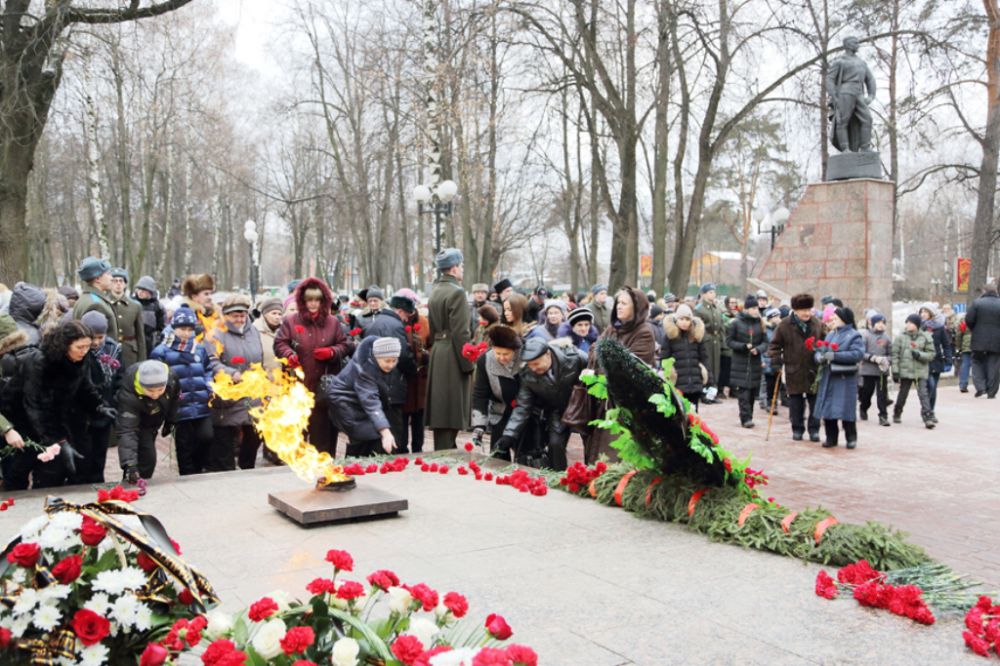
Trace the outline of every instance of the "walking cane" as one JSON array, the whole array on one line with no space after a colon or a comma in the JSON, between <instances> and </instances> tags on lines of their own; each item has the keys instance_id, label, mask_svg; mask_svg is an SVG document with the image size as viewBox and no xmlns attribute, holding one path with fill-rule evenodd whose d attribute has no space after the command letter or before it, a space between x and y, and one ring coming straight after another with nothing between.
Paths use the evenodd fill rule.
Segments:
<instances>
[{"instance_id":1,"label":"walking cane","mask_svg":"<svg viewBox=\"0 0 1000 666\"><path fill-rule=\"evenodd\" d=\"M765 441L769 441L773 418L775 410L777 397L782 381L781 373L779 371L775 384L775 389L770 406L767 431Z\"/></svg>"}]
</instances>

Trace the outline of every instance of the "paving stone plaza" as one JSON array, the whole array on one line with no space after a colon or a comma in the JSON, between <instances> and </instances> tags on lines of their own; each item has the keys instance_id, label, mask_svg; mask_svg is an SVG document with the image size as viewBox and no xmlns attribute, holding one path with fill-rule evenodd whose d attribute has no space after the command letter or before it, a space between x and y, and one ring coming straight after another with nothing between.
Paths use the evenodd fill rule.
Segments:
<instances>
[{"instance_id":1,"label":"paving stone plaza","mask_svg":"<svg viewBox=\"0 0 1000 666\"><path fill-rule=\"evenodd\" d=\"M515 640L534 646L543 664L610 666L630 664L976 664L980 658L963 649L961 617L943 618L929 628L885 613L863 609L851 600L826 601L813 594L817 565L712 542L682 526L655 522L556 491L541 498L456 475L423 474L411 467L402 473L361 477L357 482L407 497L410 509L389 519L302 528L268 506L268 493L303 488L303 483L286 468L262 467L257 470L177 478L164 448L157 473L136 508L159 517L191 563L207 575L228 610L238 610L275 588L294 592L329 569L322 556L331 547L352 552L358 574L390 567L404 580L462 592L469 598L472 618L502 611L514 630ZM770 473L769 493L790 507L823 506L843 521L877 520L904 529L935 558L998 589L1000 585L1000 551L995 521L1000 492L993 473L1000 465L996 438L1000 416L985 399L975 400L951 386L940 389L940 428L928 432L914 417L888 429L862 423L857 450L823 450L816 444L791 442L783 411L776 417L770 441L765 443L766 418L751 432L738 427L735 401L701 409L724 443L742 454L753 451L755 464ZM0 516L0 530L7 536L40 512L45 493L31 490ZM70 487L58 492L66 500L85 502L94 497L91 488Z\"/></svg>"}]
</instances>

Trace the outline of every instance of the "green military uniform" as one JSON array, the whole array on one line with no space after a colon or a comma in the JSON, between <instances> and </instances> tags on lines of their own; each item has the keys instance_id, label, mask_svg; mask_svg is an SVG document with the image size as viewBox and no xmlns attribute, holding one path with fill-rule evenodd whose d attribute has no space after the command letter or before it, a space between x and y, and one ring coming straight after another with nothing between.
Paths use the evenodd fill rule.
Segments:
<instances>
[{"instance_id":1,"label":"green military uniform","mask_svg":"<svg viewBox=\"0 0 1000 666\"><path fill-rule=\"evenodd\" d=\"M468 429L471 412L471 378L475 365L462 355L463 346L470 342L469 320L470 308L464 289L452 275L444 274L436 280L428 301L428 319L432 342L428 373L428 385L426 405L426 425L433 430L452 431ZM435 437L435 448L445 448L455 443L444 444L444 439Z\"/></svg>"},{"instance_id":2,"label":"green military uniform","mask_svg":"<svg viewBox=\"0 0 1000 666\"><path fill-rule=\"evenodd\" d=\"M147 359L148 352L146 348L144 327L142 319L142 306L124 293L120 298L115 300L113 296L111 304L115 319L117 332L114 337L121 346L121 355L123 368L128 368L134 364ZM112 331L109 327L109 336Z\"/></svg>"},{"instance_id":3,"label":"green military uniform","mask_svg":"<svg viewBox=\"0 0 1000 666\"><path fill-rule=\"evenodd\" d=\"M114 298L109 292L103 292L88 284L82 288L80 297L73 309L73 319L79 321L88 311L98 311L108 319L108 335L117 341L119 336L117 317L112 306Z\"/></svg>"},{"instance_id":4,"label":"green military uniform","mask_svg":"<svg viewBox=\"0 0 1000 666\"><path fill-rule=\"evenodd\" d=\"M710 303L702 299L696 306L695 311L705 324L705 333L703 341L708 354L709 374L717 383L719 376L723 343L726 333L726 323L722 311L717 302Z\"/></svg>"}]
</instances>

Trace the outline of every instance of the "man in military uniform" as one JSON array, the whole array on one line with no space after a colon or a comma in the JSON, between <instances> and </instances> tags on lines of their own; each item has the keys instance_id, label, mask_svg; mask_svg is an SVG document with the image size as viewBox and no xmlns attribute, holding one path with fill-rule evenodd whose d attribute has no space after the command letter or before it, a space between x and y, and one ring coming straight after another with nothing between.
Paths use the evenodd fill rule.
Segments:
<instances>
[{"instance_id":1,"label":"man in military uniform","mask_svg":"<svg viewBox=\"0 0 1000 666\"><path fill-rule=\"evenodd\" d=\"M435 450L455 448L458 431L468 429L471 412L471 378L475 365L462 354L463 348L471 339L469 328L470 306L461 282L465 273L462 252L454 247L440 251L435 260L439 275L428 299L428 318L432 344L429 363L426 408L426 424L433 430Z\"/></svg>"},{"instance_id":2,"label":"man in military uniform","mask_svg":"<svg viewBox=\"0 0 1000 666\"><path fill-rule=\"evenodd\" d=\"M108 261L91 256L84 259L79 266L77 273L84 285L81 291L81 296L74 307L72 313L73 319L80 320L87 312L95 310L104 315L108 321L108 328L107 335L118 341L118 329L117 318L112 307L113 297L110 292L112 285L111 266Z\"/></svg>"},{"instance_id":3,"label":"man in military uniform","mask_svg":"<svg viewBox=\"0 0 1000 666\"><path fill-rule=\"evenodd\" d=\"M705 324L704 344L708 354L709 376L718 382L721 364L722 345L726 332L723 314L716 300L716 289L714 283L704 283L700 289L700 299L695 311ZM717 398L710 392L707 398L701 402L709 404L716 402Z\"/></svg>"},{"instance_id":4,"label":"man in military uniform","mask_svg":"<svg viewBox=\"0 0 1000 666\"><path fill-rule=\"evenodd\" d=\"M831 140L835 148L843 152L870 152L871 145L872 116L868 107L874 99L876 89L875 78L865 61L857 56L859 45L857 37L846 37L843 44L846 54L832 61L826 80L826 86L830 99L833 115L833 130L831 134Z\"/></svg>"},{"instance_id":5,"label":"man in military uniform","mask_svg":"<svg viewBox=\"0 0 1000 666\"><path fill-rule=\"evenodd\" d=\"M117 323L117 334L115 338L121 346L121 356L123 368L128 368L138 362L146 360L147 354L145 339L145 332L142 319L142 306L128 295L127 290L129 276L125 268L112 268L111 304Z\"/></svg>"}]
</instances>

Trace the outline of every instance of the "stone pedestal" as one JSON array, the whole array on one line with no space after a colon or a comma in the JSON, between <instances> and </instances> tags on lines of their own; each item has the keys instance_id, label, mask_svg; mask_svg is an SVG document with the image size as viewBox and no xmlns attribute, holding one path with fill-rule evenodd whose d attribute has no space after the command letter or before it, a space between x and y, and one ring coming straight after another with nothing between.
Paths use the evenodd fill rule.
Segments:
<instances>
[{"instance_id":1,"label":"stone pedestal","mask_svg":"<svg viewBox=\"0 0 1000 666\"><path fill-rule=\"evenodd\" d=\"M817 308L822 295L831 295L841 299L861 320L864 308L873 307L891 318L892 290L892 250L893 186L891 182L872 179L851 180L810 184L789 218L784 231L777 239L773 250L755 276L789 294L810 293L816 297Z\"/></svg>"},{"instance_id":2,"label":"stone pedestal","mask_svg":"<svg viewBox=\"0 0 1000 666\"><path fill-rule=\"evenodd\" d=\"M360 485L355 488L340 492L311 489L295 490L268 494L268 500L270 505L291 519L303 526L315 524L390 516L408 509L408 501L404 498L371 486Z\"/></svg>"}]
</instances>

